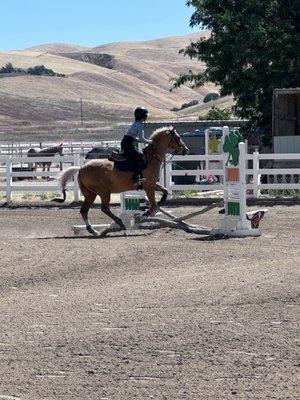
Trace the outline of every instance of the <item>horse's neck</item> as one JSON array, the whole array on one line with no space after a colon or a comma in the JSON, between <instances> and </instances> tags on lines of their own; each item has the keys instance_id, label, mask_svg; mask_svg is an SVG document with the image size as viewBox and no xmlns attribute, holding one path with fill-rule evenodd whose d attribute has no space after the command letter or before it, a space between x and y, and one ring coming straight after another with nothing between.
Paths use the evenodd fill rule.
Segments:
<instances>
[{"instance_id":1,"label":"horse's neck","mask_svg":"<svg viewBox=\"0 0 300 400\"><path fill-rule=\"evenodd\" d=\"M157 158L162 161L163 161L167 152L168 147L167 144L164 143L164 141L160 141L157 143L155 143L154 153Z\"/></svg>"},{"instance_id":2,"label":"horse's neck","mask_svg":"<svg viewBox=\"0 0 300 400\"><path fill-rule=\"evenodd\" d=\"M53 155L59 152L60 152L60 147L53 147L49 148L46 148L40 151L40 153L45 153L51 155Z\"/></svg>"},{"instance_id":3,"label":"horse's neck","mask_svg":"<svg viewBox=\"0 0 300 400\"><path fill-rule=\"evenodd\" d=\"M153 173L151 174L159 175L160 168L162 163L165 158L166 153L168 147L164 145L161 143L155 143L155 147L151 144L145 147L144 152L147 164L147 169Z\"/></svg>"}]
</instances>

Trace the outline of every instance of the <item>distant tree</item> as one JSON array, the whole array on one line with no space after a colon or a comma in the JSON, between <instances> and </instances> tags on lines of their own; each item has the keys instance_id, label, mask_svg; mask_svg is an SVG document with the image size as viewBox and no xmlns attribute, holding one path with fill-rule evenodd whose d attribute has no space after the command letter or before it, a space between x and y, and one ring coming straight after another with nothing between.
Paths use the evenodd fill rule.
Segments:
<instances>
[{"instance_id":1,"label":"distant tree","mask_svg":"<svg viewBox=\"0 0 300 400\"><path fill-rule=\"evenodd\" d=\"M29 69L25 70L21 68L17 68L13 67L12 63L8 62L5 66L0 69L0 74L13 73L19 73L42 76L40 75L65 77L65 75L56 73L52 70L51 69L47 69L44 65L40 65L28 68Z\"/></svg>"},{"instance_id":2,"label":"distant tree","mask_svg":"<svg viewBox=\"0 0 300 400\"><path fill-rule=\"evenodd\" d=\"M41 76L42 75L54 76L55 75L54 71L51 70L44 67L46 66L43 65L39 65L32 67L28 68L27 72L28 74Z\"/></svg>"},{"instance_id":3,"label":"distant tree","mask_svg":"<svg viewBox=\"0 0 300 400\"><path fill-rule=\"evenodd\" d=\"M203 102L204 103L211 102L209 101L215 100L221 97L220 96L218 93L210 93L208 94L204 97Z\"/></svg>"},{"instance_id":4,"label":"distant tree","mask_svg":"<svg viewBox=\"0 0 300 400\"><path fill-rule=\"evenodd\" d=\"M206 115L202 116L199 117L199 120L229 120L231 116L231 112L230 109L220 109L215 106L212 106L212 107Z\"/></svg>"},{"instance_id":5,"label":"distant tree","mask_svg":"<svg viewBox=\"0 0 300 400\"><path fill-rule=\"evenodd\" d=\"M65 75L56 73L51 69L47 69L44 65L36 65L38 66L30 67L27 71L27 73L33 75L41 76L43 75L50 76L54 76L65 77Z\"/></svg>"},{"instance_id":6,"label":"distant tree","mask_svg":"<svg viewBox=\"0 0 300 400\"><path fill-rule=\"evenodd\" d=\"M265 134L265 143L270 139L272 107L272 96L274 88L294 87L300 86L299 61L300 36L299 31L299 0L219 0L186 0L187 6L193 6L195 10L190 20L190 25L208 29L212 32L208 38L202 38L181 51L192 58L196 58L206 64L205 72L194 74L191 70L186 74L180 75L173 86L178 87L186 83L190 83L194 86L201 86L210 80L221 87L221 96L233 94L236 101L234 112L240 118L249 119L248 130L254 129Z\"/></svg>"},{"instance_id":7,"label":"distant tree","mask_svg":"<svg viewBox=\"0 0 300 400\"><path fill-rule=\"evenodd\" d=\"M8 62L5 66L0 69L0 73L2 74L7 73L11 73L15 72L15 70L11 62Z\"/></svg>"}]
</instances>

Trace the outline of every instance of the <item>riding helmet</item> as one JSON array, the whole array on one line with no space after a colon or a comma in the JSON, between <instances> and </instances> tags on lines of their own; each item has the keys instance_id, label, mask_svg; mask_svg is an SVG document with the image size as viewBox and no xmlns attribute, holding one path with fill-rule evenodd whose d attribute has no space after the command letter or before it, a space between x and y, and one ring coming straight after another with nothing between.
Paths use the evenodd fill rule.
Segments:
<instances>
[{"instance_id":1,"label":"riding helmet","mask_svg":"<svg viewBox=\"0 0 300 400\"><path fill-rule=\"evenodd\" d=\"M139 108L136 108L134 112L135 120L138 121L144 120L144 122L147 118L148 110L146 108L142 107L137 107Z\"/></svg>"}]
</instances>

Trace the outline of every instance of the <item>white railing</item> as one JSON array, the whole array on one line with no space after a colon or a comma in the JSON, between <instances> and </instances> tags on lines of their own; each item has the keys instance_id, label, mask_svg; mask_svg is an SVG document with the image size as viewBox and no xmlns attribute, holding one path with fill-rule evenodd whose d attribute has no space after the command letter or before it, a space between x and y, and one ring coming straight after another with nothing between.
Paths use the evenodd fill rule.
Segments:
<instances>
[{"instance_id":1,"label":"white railing","mask_svg":"<svg viewBox=\"0 0 300 400\"><path fill-rule=\"evenodd\" d=\"M78 166L82 165L83 159L78 155L74 155L70 156L55 156L51 157L47 156L41 157L0 156L0 192L6 192L6 202L11 201L13 192L60 192L61 188L56 179L61 171L71 165ZM75 181L68 185L67 189L73 191L75 201L79 201L79 188L77 179L73 179ZM30 165L34 165L37 163L51 163L51 171L42 171L39 169L36 171L29 167ZM47 180L31 181L28 179L41 178L39 177L51 179L51 181ZM44 168L48 168L46 164ZM53 179L55 183L52 184ZM28 167L23 166L28 165Z\"/></svg>"},{"instance_id":2,"label":"white railing","mask_svg":"<svg viewBox=\"0 0 300 400\"><path fill-rule=\"evenodd\" d=\"M184 156L176 156L166 161L164 175L165 176L164 185L171 194L174 191L204 191L223 190L223 179L224 175L223 168L223 155L188 155ZM247 165L251 160L253 164L252 169L246 168L247 182L247 188L251 192L253 197L259 197L260 191L264 189L275 190L279 189L282 190L288 189L300 190L300 153L265 154L261 154L256 151L252 154L247 154L246 159ZM260 160L279 160L284 161L291 160L295 160L299 163L299 168L260 168ZM194 183L190 184L177 184L173 182L173 178L177 176L194 176ZM293 183L283 182L279 183L275 182L270 182L270 177L278 175L282 177L290 176L289 180L295 179ZM196 169L183 169L179 164L183 162L195 162L199 162L199 167ZM204 181L208 175L220 178L219 182L207 183ZM261 175L269 176L268 183L261 183ZM213 167L212 164L218 165L218 168Z\"/></svg>"},{"instance_id":3,"label":"white railing","mask_svg":"<svg viewBox=\"0 0 300 400\"><path fill-rule=\"evenodd\" d=\"M63 152L68 155L79 154L83 155L95 147L100 147L104 149L116 148L120 148L120 140L104 140L100 141L93 141L71 142L63 142ZM33 148L38 151L45 148L57 146L59 142L30 142L26 143L0 143L0 155L26 156L29 149Z\"/></svg>"},{"instance_id":4,"label":"white railing","mask_svg":"<svg viewBox=\"0 0 300 400\"><path fill-rule=\"evenodd\" d=\"M61 171L71 165L80 166L86 162L83 157L77 154L68 156L40 157L0 156L0 192L5 192L6 201L11 201L13 192L56 192L61 190L56 178ZM223 190L223 155L188 155L184 156L175 156L171 159L168 155L161 171L160 184L166 187L171 195L173 191L206 191ZM246 156L246 164L253 163L252 168L246 168L247 182L247 189L250 196L256 197L260 197L260 191L264 189L273 189L278 190L289 189L300 190L300 168L260 168L260 160L283 160L281 161L293 160L297 161L300 167L300 153L290 154L261 154L255 152ZM42 162L47 163L52 163L51 171L41 171L41 167L36 171L30 170L29 165ZM173 181L175 176L181 176L194 177L194 182L190 184L175 184ZM73 192L75 202L79 200L80 194L77 179L75 179L67 188ZM196 162L200 166L196 169L184 169L177 164L182 162ZM212 183L205 183L205 179L208 175L218 177L219 181ZM275 178L271 181L271 176L282 176L283 182L277 182ZM267 183L261 183L261 175L268 176ZM33 178L42 178L52 179L52 181L37 179L29 180Z\"/></svg>"}]
</instances>

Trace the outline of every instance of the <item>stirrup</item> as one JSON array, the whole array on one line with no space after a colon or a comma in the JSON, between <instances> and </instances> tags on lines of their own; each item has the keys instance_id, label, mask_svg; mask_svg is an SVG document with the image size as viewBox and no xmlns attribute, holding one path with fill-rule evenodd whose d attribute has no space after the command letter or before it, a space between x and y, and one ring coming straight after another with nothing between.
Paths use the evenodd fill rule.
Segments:
<instances>
[{"instance_id":1,"label":"stirrup","mask_svg":"<svg viewBox=\"0 0 300 400\"><path fill-rule=\"evenodd\" d=\"M138 185L137 190L141 190L145 189L143 187L143 183L145 183L146 179L147 178L140 178L138 182L137 183Z\"/></svg>"}]
</instances>

